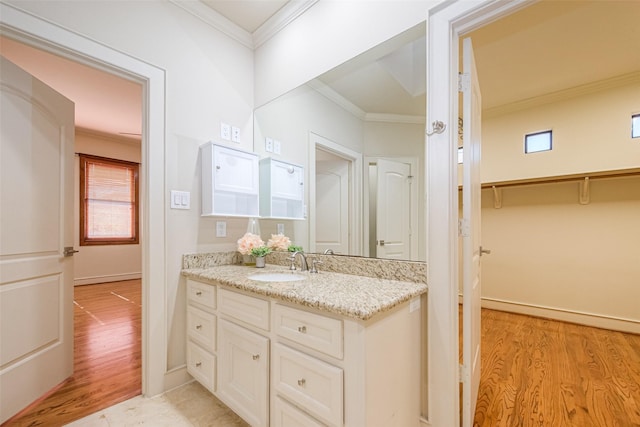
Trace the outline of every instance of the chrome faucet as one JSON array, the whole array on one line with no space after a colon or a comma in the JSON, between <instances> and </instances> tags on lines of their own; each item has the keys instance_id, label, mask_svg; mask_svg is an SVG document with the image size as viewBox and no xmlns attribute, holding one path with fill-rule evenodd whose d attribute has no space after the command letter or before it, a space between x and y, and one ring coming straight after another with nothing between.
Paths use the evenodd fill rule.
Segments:
<instances>
[{"instance_id":1,"label":"chrome faucet","mask_svg":"<svg viewBox=\"0 0 640 427\"><path fill-rule=\"evenodd\" d=\"M290 270L296 270L295 261L297 255L301 255L301 263L300 270L303 271L307 271L308 269L308 265L306 257L303 251L296 251L288 258L291 262Z\"/></svg>"},{"instance_id":2,"label":"chrome faucet","mask_svg":"<svg viewBox=\"0 0 640 427\"><path fill-rule=\"evenodd\" d=\"M328 255L333 255L334 253L334 251L333 250L329 248L330 249L326 249L323 254Z\"/></svg>"}]
</instances>

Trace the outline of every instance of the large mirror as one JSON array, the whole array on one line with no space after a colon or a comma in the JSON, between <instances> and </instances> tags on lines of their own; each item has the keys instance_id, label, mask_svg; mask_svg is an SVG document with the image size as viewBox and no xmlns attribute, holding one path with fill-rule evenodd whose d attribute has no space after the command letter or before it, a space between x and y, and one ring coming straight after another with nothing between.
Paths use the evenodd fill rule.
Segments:
<instances>
[{"instance_id":1,"label":"large mirror","mask_svg":"<svg viewBox=\"0 0 640 427\"><path fill-rule=\"evenodd\" d=\"M360 55L255 110L254 137L254 151L262 157L272 157L303 166L305 170L308 203L305 220L284 223L285 232L297 244L312 252L334 251L333 253L425 261L424 161L425 99L425 35L427 26L423 23ZM276 221L271 225L268 219L266 227L276 229Z\"/></svg>"}]
</instances>

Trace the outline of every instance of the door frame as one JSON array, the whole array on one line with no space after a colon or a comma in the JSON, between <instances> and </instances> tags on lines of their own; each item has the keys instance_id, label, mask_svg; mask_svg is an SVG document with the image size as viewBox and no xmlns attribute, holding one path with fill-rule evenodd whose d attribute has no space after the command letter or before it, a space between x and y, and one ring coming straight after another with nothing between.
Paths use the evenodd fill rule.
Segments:
<instances>
[{"instance_id":1,"label":"door frame","mask_svg":"<svg viewBox=\"0 0 640 427\"><path fill-rule=\"evenodd\" d=\"M23 43L141 84L143 88L140 186L141 190L140 223L142 259L142 392L146 397L162 393L165 389L165 376L167 372L167 326L165 321L166 281L166 266L164 249L165 233L165 193L164 189L165 175L165 72L161 69L22 11L5 3L0 3L0 31L7 36Z\"/></svg>"},{"instance_id":2,"label":"door frame","mask_svg":"<svg viewBox=\"0 0 640 427\"><path fill-rule=\"evenodd\" d=\"M315 181L316 173L316 148L331 153L350 162L349 172L350 176L349 190L352 197L349 198L349 227L350 233L349 240L352 253L349 255L362 255L362 188L362 154L334 142L313 132L309 132L309 172L308 176L309 200L308 206L316 199L316 185ZM309 209L309 252L315 252L316 230L316 214L314 209Z\"/></svg>"},{"instance_id":3,"label":"door frame","mask_svg":"<svg viewBox=\"0 0 640 427\"><path fill-rule=\"evenodd\" d=\"M450 0L440 3L427 11L427 81L426 132L431 132L433 122L439 120L448 126L440 133L425 136L426 173L425 177L427 220L427 281L429 285L428 312L430 317L427 323L428 333L428 404L424 422L434 426L460 425L458 315L458 184L457 141L459 42L461 36L531 4L536 0L486 0L479 2L470 2L459 0Z\"/></svg>"}]
</instances>

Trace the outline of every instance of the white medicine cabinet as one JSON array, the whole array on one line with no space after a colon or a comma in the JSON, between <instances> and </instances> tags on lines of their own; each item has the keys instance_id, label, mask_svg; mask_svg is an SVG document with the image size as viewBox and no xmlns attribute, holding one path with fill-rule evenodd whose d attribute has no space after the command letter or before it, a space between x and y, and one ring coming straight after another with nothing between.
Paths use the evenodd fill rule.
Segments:
<instances>
[{"instance_id":1,"label":"white medicine cabinet","mask_svg":"<svg viewBox=\"0 0 640 427\"><path fill-rule=\"evenodd\" d=\"M296 165L271 158L260 159L260 216L267 218L294 219L304 219L304 170L302 166Z\"/></svg>"},{"instance_id":2,"label":"white medicine cabinet","mask_svg":"<svg viewBox=\"0 0 640 427\"><path fill-rule=\"evenodd\" d=\"M259 212L259 159L257 154L242 151L210 142L201 146L202 178L202 216L241 216L245 217L258 216Z\"/></svg>"}]
</instances>

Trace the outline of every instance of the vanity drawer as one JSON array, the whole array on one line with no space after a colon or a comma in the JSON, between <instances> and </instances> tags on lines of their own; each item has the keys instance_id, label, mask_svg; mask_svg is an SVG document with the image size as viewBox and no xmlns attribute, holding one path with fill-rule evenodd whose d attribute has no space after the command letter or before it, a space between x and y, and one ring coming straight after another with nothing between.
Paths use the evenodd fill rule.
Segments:
<instances>
[{"instance_id":1,"label":"vanity drawer","mask_svg":"<svg viewBox=\"0 0 640 427\"><path fill-rule=\"evenodd\" d=\"M340 427L343 423L343 371L339 368L277 343L273 348L273 376L272 383L277 393L286 398L328 425Z\"/></svg>"},{"instance_id":2,"label":"vanity drawer","mask_svg":"<svg viewBox=\"0 0 640 427\"><path fill-rule=\"evenodd\" d=\"M188 306L187 311L187 332L189 337L194 340L199 342L203 346L210 351L214 351L216 347L216 316L212 314L191 306Z\"/></svg>"},{"instance_id":3,"label":"vanity drawer","mask_svg":"<svg viewBox=\"0 0 640 427\"><path fill-rule=\"evenodd\" d=\"M316 420L306 413L300 410L296 407L290 404L280 397L276 397L274 405L273 424L274 427L324 427L325 425Z\"/></svg>"},{"instance_id":4,"label":"vanity drawer","mask_svg":"<svg viewBox=\"0 0 640 427\"><path fill-rule=\"evenodd\" d=\"M196 304L212 310L216 308L216 286L203 283L188 279L187 280L187 298L189 303L194 303Z\"/></svg>"},{"instance_id":5,"label":"vanity drawer","mask_svg":"<svg viewBox=\"0 0 640 427\"><path fill-rule=\"evenodd\" d=\"M227 315L248 324L267 331L269 330L269 301L257 298L220 288L218 291L219 308L219 312Z\"/></svg>"},{"instance_id":6,"label":"vanity drawer","mask_svg":"<svg viewBox=\"0 0 640 427\"><path fill-rule=\"evenodd\" d=\"M215 392L216 386L216 378L215 374L216 370L216 360L215 356L208 352L197 344L191 341L188 341L187 348L187 371L201 384L211 392Z\"/></svg>"},{"instance_id":7,"label":"vanity drawer","mask_svg":"<svg viewBox=\"0 0 640 427\"><path fill-rule=\"evenodd\" d=\"M274 328L278 335L310 348L331 356L342 359L343 355L343 322L340 320L292 308L285 305L275 304L275 315Z\"/></svg>"}]
</instances>

